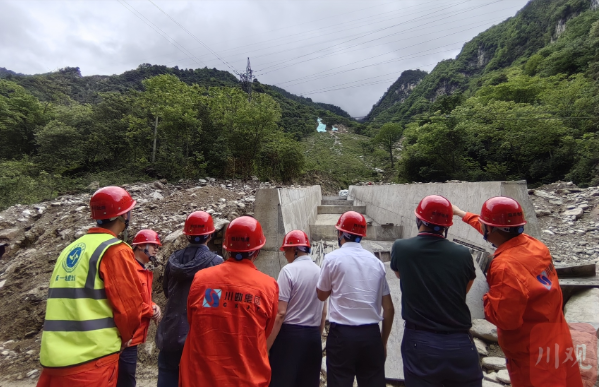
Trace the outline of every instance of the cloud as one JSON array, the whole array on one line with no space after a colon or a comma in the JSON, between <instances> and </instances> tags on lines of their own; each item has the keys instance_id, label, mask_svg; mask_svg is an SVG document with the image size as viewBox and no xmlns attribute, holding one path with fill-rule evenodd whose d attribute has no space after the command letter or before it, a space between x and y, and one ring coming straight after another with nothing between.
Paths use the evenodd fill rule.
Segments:
<instances>
[{"instance_id":1,"label":"cloud","mask_svg":"<svg viewBox=\"0 0 599 387\"><path fill-rule=\"evenodd\" d=\"M78 66L84 75L121 73L144 63L161 64L183 68L212 67L228 71L243 71L248 56L260 82L281 86L294 94L309 96L314 100L339 105L355 116L364 116L394 80L405 70L418 68L430 71L439 60L455 57L464 43L481 32L515 14L528 0L408 0L396 1L226 0L214 1L114 0L60 1L45 0L41 1L0 1L0 66L22 73L41 73L68 66Z\"/></svg>"}]
</instances>

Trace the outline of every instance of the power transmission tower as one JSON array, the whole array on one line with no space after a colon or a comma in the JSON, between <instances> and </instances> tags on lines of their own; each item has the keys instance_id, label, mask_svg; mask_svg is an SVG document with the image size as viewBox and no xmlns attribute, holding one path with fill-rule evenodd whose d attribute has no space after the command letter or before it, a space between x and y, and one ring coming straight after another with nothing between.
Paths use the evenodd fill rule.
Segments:
<instances>
[{"instance_id":1,"label":"power transmission tower","mask_svg":"<svg viewBox=\"0 0 599 387\"><path fill-rule=\"evenodd\" d=\"M246 92L248 95L248 101L251 101L252 93L252 83L254 79L256 79L253 74L253 70L251 69L250 60L248 56L247 60L247 64L245 73L236 73L239 77L241 82L241 86L242 90Z\"/></svg>"}]
</instances>

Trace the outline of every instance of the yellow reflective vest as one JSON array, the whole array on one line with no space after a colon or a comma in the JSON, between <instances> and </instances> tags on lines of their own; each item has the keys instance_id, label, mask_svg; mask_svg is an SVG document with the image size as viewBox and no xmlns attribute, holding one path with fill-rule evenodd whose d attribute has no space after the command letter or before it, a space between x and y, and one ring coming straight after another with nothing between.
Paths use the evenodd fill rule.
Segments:
<instances>
[{"instance_id":1,"label":"yellow reflective vest","mask_svg":"<svg viewBox=\"0 0 599 387\"><path fill-rule=\"evenodd\" d=\"M41 346L40 361L44 367L66 367L82 364L120 351L122 340L114 322L112 307L107 299L103 281L99 275L100 262L104 254L109 247L123 242L109 234L97 233L99 234L87 234L75 241L62 251L55 265L50 282Z\"/></svg>"}]
</instances>

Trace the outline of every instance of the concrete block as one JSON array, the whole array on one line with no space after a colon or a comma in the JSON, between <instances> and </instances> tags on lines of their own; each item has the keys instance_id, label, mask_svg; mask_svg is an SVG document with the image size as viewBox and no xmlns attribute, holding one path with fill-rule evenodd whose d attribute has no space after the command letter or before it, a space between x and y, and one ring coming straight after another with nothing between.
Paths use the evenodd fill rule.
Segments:
<instances>
[{"instance_id":1,"label":"concrete block","mask_svg":"<svg viewBox=\"0 0 599 387\"><path fill-rule=\"evenodd\" d=\"M318 214L342 214L348 211L354 211L362 214L366 214L366 206L362 206L340 205L321 205L317 207Z\"/></svg>"},{"instance_id":2,"label":"concrete block","mask_svg":"<svg viewBox=\"0 0 599 387\"><path fill-rule=\"evenodd\" d=\"M587 277L594 277L596 274L596 263L592 262L592 263L585 262L587 263L570 264L566 265L558 264L555 265L556 273L558 274L558 278Z\"/></svg>"},{"instance_id":3,"label":"concrete block","mask_svg":"<svg viewBox=\"0 0 599 387\"><path fill-rule=\"evenodd\" d=\"M312 186L307 188L291 189L261 189L257 191L255 196L254 211L256 219L261 223L266 239L266 243L259 257L256 261L256 265L259 270L277 279L280 269L287 263L282 253L278 250L285 234L294 229L299 229L310 235L310 224L315 222L317 214L317 208L322 199L320 186Z\"/></svg>"},{"instance_id":4,"label":"concrete block","mask_svg":"<svg viewBox=\"0 0 599 387\"><path fill-rule=\"evenodd\" d=\"M403 226L389 225L374 225L367 228L367 233L368 239L380 241L394 241L402 238L403 230Z\"/></svg>"},{"instance_id":5,"label":"concrete block","mask_svg":"<svg viewBox=\"0 0 599 387\"><path fill-rule=\"evenodd\" d=\"M540 230L533 206L528 195L528 190L525 181L509 182L446 183L413 184L407 185L363 186L350 186L348 200L354 200L355 205L366 206L366 213L378 224L392 223L399 226L403 226L403 233L402 238L409 238L417 235L414 212L420 200L427 195L437 194L445 197L465 211L479 213L484 201L494 196L509 196L517 200L522 206L528 222L524 231L534 237L539 237ZM454 216L454 224L449 231L449 239L456 238L469 243L482 250L493 252L491 245L485 242L482 237L475 229L463 222L458 218Z\"/></svg>"},{"instance_id":6,"label":"concrete block","mask_svg":"<svg viewBox=\"0 0 599 387\"><path fill-rule=\"evenodd\" d=\"M274 278L274 279L278 279L279 273L283 266L287 264L287 262L282 252L274 251L262 250L254 263L257 269L262 272Z\"/></svg>"}]
</instances>

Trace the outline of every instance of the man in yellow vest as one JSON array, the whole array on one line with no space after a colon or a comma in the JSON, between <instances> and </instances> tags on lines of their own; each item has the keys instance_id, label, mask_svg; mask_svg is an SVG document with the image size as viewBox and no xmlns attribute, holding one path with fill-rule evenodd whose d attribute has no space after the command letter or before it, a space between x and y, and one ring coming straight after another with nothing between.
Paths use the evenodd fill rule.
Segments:
<instances>
[{"instance_id":1,"label":"man in yellow vest","mask_svg":"<svg viewBox=\"0 0 599 387\"><path fill-rule=\"evenodd\" d=\"M114 387L117 381L119 352L129 344L140 324L143 307L136 262L131 247L116 237L128 227L130 212L136 204L127 191L119 187L104 187L97 191L90 200L91 216L99 226L90 229L87 234L76 240L64 249L57 260L50 281L45 320L41 346L40 361L44 368L38 382L38 387Z\"/></svg>"}]
</instances>

